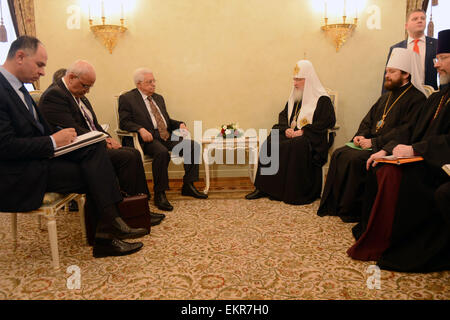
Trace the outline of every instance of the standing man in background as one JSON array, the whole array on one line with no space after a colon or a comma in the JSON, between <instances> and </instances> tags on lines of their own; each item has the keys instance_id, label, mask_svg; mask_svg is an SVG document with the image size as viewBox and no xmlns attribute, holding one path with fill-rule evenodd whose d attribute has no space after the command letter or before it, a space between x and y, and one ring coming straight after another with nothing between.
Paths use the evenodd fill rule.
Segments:
<instances>
[{"instance_id":1,"label":"standing man in background","mask_svg":"<svg viewBox=\"0 0 450 320\"><path fill-rule=\"evenodd\" d=\"M434 66L433 59L436 58L437 43L437 39L425 36L426 20L426 14L422 9L417 9L410 12L407 17L407 21L405 25L405 28L408 34L407 40L402 41L396 44L391 47L388 56L387 61L389 61L393 48L406 48L419 54L421 63L420 64L421 80L422 84L431 86L436 90L438 89L437 80L437 72ZM384 86L385 74L383 78L382 95L387 91Z\"/></svg>"}]
</instances>

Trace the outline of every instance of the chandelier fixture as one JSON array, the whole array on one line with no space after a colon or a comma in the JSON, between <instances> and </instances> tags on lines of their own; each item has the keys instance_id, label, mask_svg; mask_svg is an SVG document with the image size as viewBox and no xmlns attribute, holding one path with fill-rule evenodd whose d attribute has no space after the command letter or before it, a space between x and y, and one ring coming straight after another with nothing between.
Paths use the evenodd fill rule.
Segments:
<instances>
[{"instance_id":1,"label":"chandelier fixture","mask_svg":"<svg viewBox=\"0 0 450 320\"><path fill-rule=\"evenodd\" d=\"M90 29L94 34L103 44L108 50L111 54L116 45L119 38L123 33L127 31L127 29L124 25L124 18L123 3L121 6L121 12L120 25L109 24L105 24L106 20L104 6L104 1L102 1L102 17L101 15L102 24L97 25L93 25L93 20L90 14L90 8L89 11L89 19Z\"/></svg>"},{"instance_id":2,"label":"chandelier fixture","mask_svg":"<svg viewBox=\"0 0 450 320\"><path fill-rule=\"evenodd\" d=\"M357 14L357 10L354 20L353 18L353 23L346 23L347 18L346 9L346 0L344 0L344 6L342 19L342 23L328 24L327 7L327 1L325 1L324 24L321 28L325 33L327 37L331 39L334 44L336 48L336 52L338 52L340 48L344 45L348 38L350 37L357 26L358 19Z\"/></svg>"}]
</instances>

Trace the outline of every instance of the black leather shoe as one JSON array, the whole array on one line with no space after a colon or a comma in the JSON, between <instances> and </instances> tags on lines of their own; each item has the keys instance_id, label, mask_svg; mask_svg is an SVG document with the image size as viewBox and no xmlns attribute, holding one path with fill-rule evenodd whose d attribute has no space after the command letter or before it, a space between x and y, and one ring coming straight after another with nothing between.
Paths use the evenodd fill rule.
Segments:
<instances>
[{"instance_id":1,"label":"black leather shoe","mask_svg":"<svg viewBox=\"0 0 450 320\"><path fill-rule=\"evenodd\" d=\"M182 191L181 194L185 196L191 196L195 198L204 199L208 198L208 195L205 194L198 191L195 187L193 183L192 182L190 183L184 183L182 187Z\"/></svg>"},{"instance_id":2,"label":"black leather shoe","mask_svg":"<svg viewBox=\"0 0 450 320\"><path fill-rule=\"evenodd\" d=\"M108 239L96 238L93 248L93 257L98 258L112 256L122 256L131 254L136 252L140 250L143 246L143 242L130 243L117 239Z\"/></svg>"},{"instance_id":3,"label":"black leather shoe","mask_svg":"<svg viewBox=\"0 0 450 320\"><path fill-rule=\"evenodd\" d=\"M151 226L155 226L160 224L162 222L163 218L151 216L150 220L150 224Z\"/></svg>"},{"instance_id":4,"label":"black leather shoe","mask_svg":"<svg viewBox=\"0 0 450 320\"><path fill-rule=\"evenodd\" d=\"M146 228L132 228L127 225L121 217L116 217L110 226L101 230L97 232L96 236L100 238L115 238L123 240L124 239L134 239L139 238L150 233Z\"/></svg>"},{"instance_id":5,"label":"black leather shoe","mask_svg":"<svg viewBox=\"0 0 450 320\"><path fill-rule=\"evenodd\" d=\"M248 200L252 200L261 198L266 197L268 195L258 189L255 189L254 191L246 195L245 198Z\"/></svg>"},{"instance_id":6,"label":"black leather shoe","mask_svg":"<svg viewBox=\"0 0 450 320\"><path fill-rule=\"evenodd\" d=\"M161 213L151 212L150 211L150 216L153 217L163 219L167 216L166 215Z\"/></svg>"},{"instance_id":7,"label":"black leather shoe","mask_svg":"<svg viewBox=\"0 0 450 320\"><path fill-rule=\"evenodd\" d=\"M159 192L155 193L155 197L154 202L157 207L161 210L167 211L171 211L173 210L173 206L171 205L167 199L164 190L163 192Z\"/></svg>"}]
</instances>

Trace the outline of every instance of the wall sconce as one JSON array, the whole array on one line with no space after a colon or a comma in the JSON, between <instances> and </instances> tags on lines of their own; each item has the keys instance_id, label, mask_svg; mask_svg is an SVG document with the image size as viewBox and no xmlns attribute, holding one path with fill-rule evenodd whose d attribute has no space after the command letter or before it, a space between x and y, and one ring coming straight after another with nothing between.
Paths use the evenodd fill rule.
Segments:
<instances>
[{"instance_id":1,"label":"wall sconce","mask_svg":"<svg viewBox=\"0 0 450 320\"><path fill-rule=\"evenodd\" d=\"M104 3L102 0L102 15L101 19L103 24L97 25L93 25L93 21L90 14L90 7L89 10L89 20L90 28L94 35L101 40L103 44L108 50L111 54L116 45L120 35L121 35L128 30L124 25L124 20L123 3L121 6L121 12L120 25L106 24L105 23L106 20L104 7Z\"/></svg>"},{"instance_id":2,"label":"wall sconce","mask_svg":"<svg viewBox=\"0 0 450 320\"><path fill-rule=\"evenodd\" d=\"M355 29L356 29L358 20L357 16L358 12L356 9L356 13L353 23L346 23L347 16L346 13L346 0L344 0L344 7L342 19L343 19L342 23L328 24L327 9L327 2L325 1L324 24L321 28L331 40L332 40L336 47L336 51L337 53L347 40L352 34Z\"/></svg>"}]
</instances>

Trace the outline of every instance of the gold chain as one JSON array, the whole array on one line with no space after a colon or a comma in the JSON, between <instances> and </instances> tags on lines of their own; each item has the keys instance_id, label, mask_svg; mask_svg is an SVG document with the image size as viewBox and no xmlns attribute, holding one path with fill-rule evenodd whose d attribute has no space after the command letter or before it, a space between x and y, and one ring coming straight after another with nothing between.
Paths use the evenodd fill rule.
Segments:
<instances>
[{"instance_id":1,"label":"gold chain","mask_svg":"<svg viewBox=\"0 0 450 320\"><path fill-rule=\"evenodd\" d=\"M439 104L437 109L433 118L433 121L437 117L442 107L447 104L450 100L450 97L445 103L445 104L443 103L444 99L448 96L448 93L442 97Z\"/></svg>"},{"instance_id":2,"label":"gold chain","mask_svg":"<svg viewBox=\"0 0 450 320\"><path fill-rule=\"evenodd\" d=\"M390 94L386 102L383 113L382 117L378 123L377 124L376 132L377 131L382 128L384 125L384 121L387 115L393 107L401 98L413 85L411 84L394 102L389 108L386 112L386 109L390 100L392 96L392 91Z\"/></svg>"}]
</instances>

